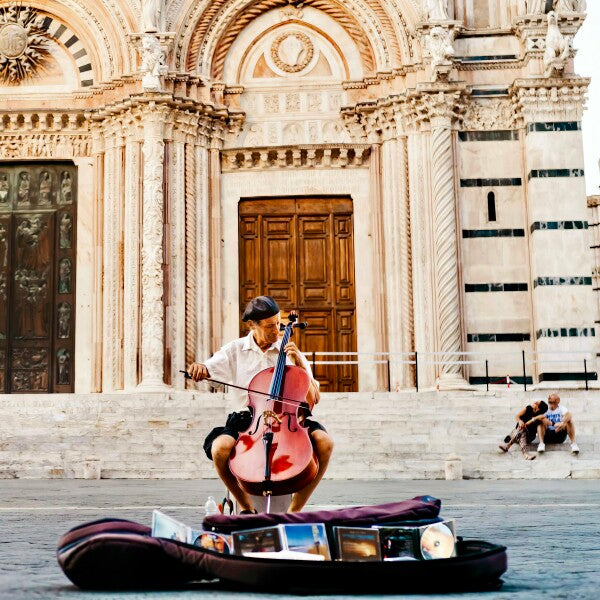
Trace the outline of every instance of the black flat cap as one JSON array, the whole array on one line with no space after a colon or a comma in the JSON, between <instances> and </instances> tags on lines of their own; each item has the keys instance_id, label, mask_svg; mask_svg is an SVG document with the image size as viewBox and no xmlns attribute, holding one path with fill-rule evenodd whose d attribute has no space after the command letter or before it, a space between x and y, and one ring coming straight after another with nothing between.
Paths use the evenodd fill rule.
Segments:
<instances>
[{"instance_id":1,"label":"black flat cap","mask_svg":"<svg viewBox=\"0 0 600 600\"><path fill-rule=\"evenodd\" d=\"M279 313L280 311L279 307L275 299L269 296L259 296L249 301L242 316L242 321L246 322L247 320L257 321L271 317Z\"/></svg>"}]
</instances>

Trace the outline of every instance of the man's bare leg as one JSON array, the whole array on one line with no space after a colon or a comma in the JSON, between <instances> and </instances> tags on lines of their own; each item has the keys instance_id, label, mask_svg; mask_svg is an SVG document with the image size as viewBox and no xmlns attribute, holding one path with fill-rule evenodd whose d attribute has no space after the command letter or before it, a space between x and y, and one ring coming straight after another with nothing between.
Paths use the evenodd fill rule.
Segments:
<instances>
[{"instance_id":1,"label":"man's bare leg","mask_svg":"<svg viewBox=\"0 0 600 600\"><path fill-rule=\"evenodd\" d=\"M240 510L253 510L254 508L249 495L239 484L237 479L230 470L228 460L236 440L232 437L228 435L221 435L213 441L211 448L211 452L216 470L219 476L227 488L237 501Z\"/></svg>"},{"instance_id":2,"label":"man's bare leg","mask_svg":"<svg viewBox=\"0 0 600 600\"><path fill-rule=\"evenodd\" d=\"M569 437L571 444L575 443L575 427L573 422L569 415L568 414L568 418L565 419L565 423L568 437Z\"/></svg>"},{"instance_id":3,"label":"man's bare leg","mask_svg":"<svg viewBox=\"0 0 600 600\"><path fill-rule=\"evenodd\" d=\"M321 480L327 468L333 449L333 441L327 433L321 430L314 430L311 435L314 450L319 462L319 468L315 479L304 488L293 495L291 503L287 512L298 512L302 510L311 495Z\"/></svg>"}]
</instances>

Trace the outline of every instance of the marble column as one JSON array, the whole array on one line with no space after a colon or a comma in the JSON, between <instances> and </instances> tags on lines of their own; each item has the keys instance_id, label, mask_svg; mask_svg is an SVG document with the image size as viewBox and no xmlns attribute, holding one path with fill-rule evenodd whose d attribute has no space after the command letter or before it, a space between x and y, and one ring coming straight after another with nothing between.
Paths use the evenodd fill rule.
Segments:
<instances>
[{"instance_id":1,"label":"marble column","mask_svg":"<svg viewBox=\"0 0 600 600\"><path fill-rule=\"evenodd\" d=\"M165 323L163 297L164 289L163 265L164 182L164 155L165 151L164 132L166 115L163 109L151 106L144 109L142 116L144 139L142 149L144 162L143 177L142 242L142 275L141 382L139 388L149 391L161 391L167 388L164 383L164 359Z\"/></svg>"},{"instance_id":2,"label":"marble column","mask_svg":"<svg viewBox=\"0 0 600 600\"><path fill-rule=\"evenodd\" d=\"M463 341L461 327L461 313L457 215L455 192L456 182L453 136L452 128L457 115L461 109L461 90L453 91L441 91L434 87L418 94L414 99L419 106L422 120L430 125L430 168L431 190L433 214L433 243L435 270L435 286L437 334L436 339L438 351L437 387L441 390L463 388L467 386L461 364L451 364L462 360Z\"/></svg>"}]
</instances>

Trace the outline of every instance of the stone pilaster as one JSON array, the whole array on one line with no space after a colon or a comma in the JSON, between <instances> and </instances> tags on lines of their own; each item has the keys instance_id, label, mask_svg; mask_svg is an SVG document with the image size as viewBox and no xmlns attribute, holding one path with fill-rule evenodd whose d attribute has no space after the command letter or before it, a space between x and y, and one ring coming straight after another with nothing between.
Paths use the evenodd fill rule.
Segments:
<instances>
[{"instance_id":1,"label":"stone pilaster","mask_svg":"<svg viewBox=\"0 0 600 600\"><path fill-rule=\"evenodd\" d=\"M121 256L122 233L123 229L122 196L122 188L124 142L120 122L116 119L105 122L104 196L103 267L103 329L102 392L109 392L122 389L123 385L123 286Z\"/></svg>"},{"instance_id":2,"label":"stone pilaster","mask_svg":"<svg viewBox=\"0 0 600 600\"><path fill-rule=\"evenodd\" d=\"M181 122L183 115L176 114L172 139L169 143L168 178L168 211L167 216L169 236L168 242L169 250L168 264L169 282L169 297L167 301L167 336L166 345L170 355L170 384L177 389L185 389L185 380L178 371L186 367L185 345L186 344L186 229L185 164L186 153L185 146L185 122Z\"/></svg>"},{"instance_id":3,"label":"stone pilaster","mask_svg":"<svg viewBox=\"0 0 600 600\"><path fill-rule=\"evenodd\" d=\"M421 363L418 369L419 387L430 387L435 384L436 370L431 362L432 354L436 348L436 329L434 288L433 231L432 233L430 198L430 183L428 174L429 154L426 136L416 131L410 130L407 137L408 171L408 183L410 191L411 254L412 280L412 294L414 310L414 349L421 353Z\"/></svg>"},{"instance_id":4,"label":"stone pilaster","mask_svg":"<svg viewBox=\"0 0 600 600\"><path fill-rule=\"evenodd\" d=\"M211 247L210 196L209 182L210 178L210 151L208 147L207 139L204 137L197 140L194 145L195 163L194 197L195 241L190 237L188 249L194 251L197 276L195 288L191 288L191 281L187 284L193 293L196 309L196 315L195 320L197 333L193 347L187 350L194 353L194 358L200 360L210 356L212 351L211 320L212 293L210 263Z\"/></svg>"},{"instance_id":5,"label":"stone pilaster","mask_svg":"<svg viewBox=\"0 0 600 600\"><path fill-rule=\"evenodd\" d=\"M164 131L165 112L164 108L149 105L142 110L142 121L144 140L142 149L144 162L143 178L142 257L142 322L141 333L142 345L140 387L149 391L159 391L164 389L164 315L163 292L164 285L163 272L163 248L164 238L163 231L164 209L164 154L165 150Z\"/></svg>"},{"instance_id":6,"label":"stone pilaster","mask_svg":"<svg viewBox=\"0 0 600 600\"><path fill-rule=\"evenodd\" d=\"M224 267L222 260L222 224L221 201L221 149L223 145L224 130L221 123L215 122L211 128L211 138L208 159L209 222L210 258L208 263L210 267L211 297L211 353L215 352L222 344L222 337L223 307L221 302L222 292L222 271ZM240 307L234 306L227 306L225 310L238 311Z\"/></svg>"},{"instance_id":7,"label":"stone pilaster","mask_svg":"<svg viewBox=\"0 0 600 600\"><path fill-rule=\"evenodd\" d=\"M583 354L566 355L563 362L556 362L561 358L549 353L558 351L589 352L588 368L598 345L595 322L598 316L592 285L592 253L589 248L588 211L586 201L581 123L586 90L589 80L581 78L517 80L511 90L512 97L522 116L525 160L524 184L526 188L531 278L530 282L533 320L532 337L538 357L532 369L542 383L584 378Z\"/></svg>"},{"instance_id":8,"label":"stone pilaster","mask_svg":"<svg viewBox=\"0 0 600 600\"><path fill-rule=\"evenodd\" d=\"M123 254L124 268L124 318L126 325L124 329L124 389L129 390L135 388L139 382L138 362L140 354L140 330L139 326L140 316L140 234L141 197L142 185L141 146L141 137L142 133L139 128L139 120L130 114L127 123L127 134L125 149L125 169L124 240Z\"/></svg>"},{"instance_id":9,"label":"stone pilaster","mask_svg":"<svg viewBox=\"0 0 600 600\"><path fill-rule=\"evenodd\" d=\"M91 392L102 392L103 323L103 246L104 174L105 154L104 139L101 124L93 124L91 129L92 135L92 153L94 174L93 223L93 239L94 253L93 262L97 266L93 275L92 316L92 330L93 348L92 355Z\"/></svg>"},{"instance_id":10,"label":"stone pilaster","mask_svg":"<svg viewBox=\"0 0 600 600\"><path fill-rule=\"evenodd\" d=\"M422 125L428 125L431 132L431 190L433 205L433 247L435 267L435 288L437 327L437 343L439 364L437 386L441 389L454 389L466 386L461 365L450 363L461 359L460 353L463 347L461 325L460 275L458 265L457 211L455 195L456 179L452 128L462 110L462 89L450 86L424 86L408 96L408 115Z\"/></svg>"},{"instance_id":11,"label":"stone pilaster","mask_svg":"<svg viewBox=\"0 0 600 600\"><path fill-rule=\"evenodd\" d=\"M399 102L392 102L380 112L379 118L382 132L381 161L382 208L384 263L385 270L384 291L386 312L387 348L391 355L390 376L390 386L392 390L403 389L414 385L411 366L402 362L412 360L410 354L413 350L413 310L410 242L411 238L408 172L407 139L403 128Z\"/></svg>"}]
</instances>

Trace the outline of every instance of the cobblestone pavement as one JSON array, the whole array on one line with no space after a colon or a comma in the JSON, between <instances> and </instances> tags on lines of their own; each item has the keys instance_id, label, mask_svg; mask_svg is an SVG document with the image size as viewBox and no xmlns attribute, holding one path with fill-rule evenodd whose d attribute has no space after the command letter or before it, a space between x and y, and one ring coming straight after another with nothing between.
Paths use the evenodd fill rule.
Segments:
<instances>
[{"instance_id":1,"label":"cobblestone pavement","mask_svg":"<svg viewBox=\"0 0 600 600\"><path fill-rule=\"evenodd\" d=\"M457 517L458 533L468 538L478 538L506 545L509 550L509 567L501 590L484 594L428 596L431 600L443 598L480 599L597 599L600 595L600 482L567 480L519 481L388 481L324 481L315 494L312 506L333 506L382 503L427 493L443 499L443 516ZM73 480L0 480L0 599L56 598L101 600L119 598L134 599L155 597L165 600L176 598L231 599L293 598L286 595L240 594L201 584L191 591L121 594L85 593L77 590L63 575L56 562L55 549L58 536L77 524L105 516L118 516L149 524L152 509L158 507L190 524L200 524L202 506L208 494L220 495L221 491L216 481L114 480L91 481Z\"/></svg>"}]
</instances>

